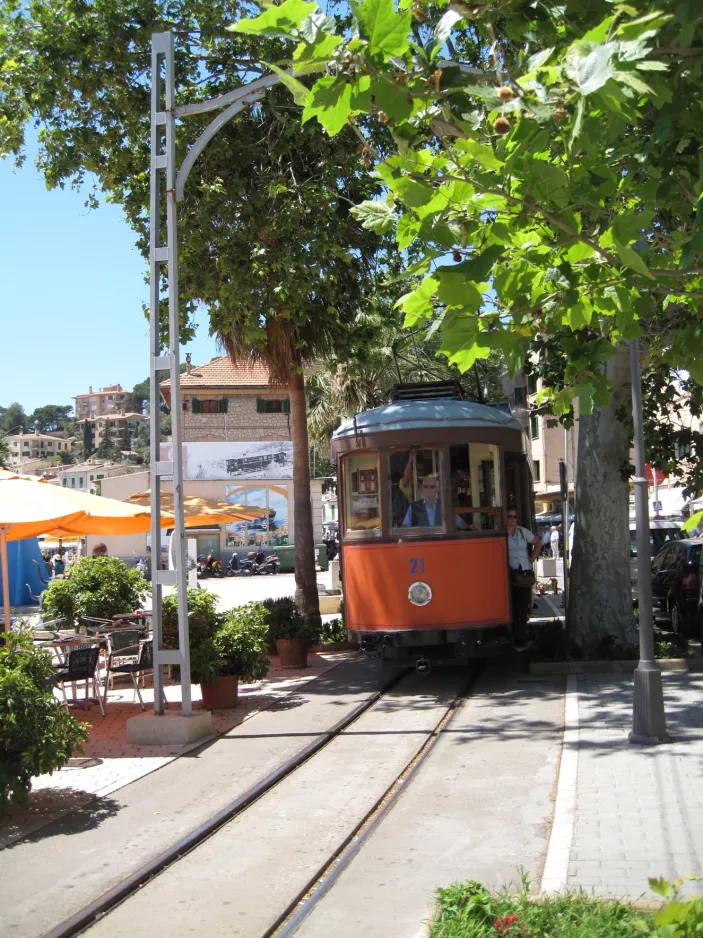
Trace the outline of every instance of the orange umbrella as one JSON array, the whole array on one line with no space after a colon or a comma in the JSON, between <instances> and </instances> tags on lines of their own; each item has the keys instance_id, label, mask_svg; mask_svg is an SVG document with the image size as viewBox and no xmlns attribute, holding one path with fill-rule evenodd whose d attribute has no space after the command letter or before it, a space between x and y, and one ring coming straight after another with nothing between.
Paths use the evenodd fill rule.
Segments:
<instances>
[{"instance_id":1,"label":"orange umbrella","mask_svg":"<svg viewBox=\"0 0 703 938\"><path fill-rule=\"evenodd\" d=\"M194 495L184 495L184 509L185 527L191 527L247 521L254 521L268 514L268 508L248 507L213 498L205 498ZM162 520L161 527L172 527L174 523L173 512L173 494L169 492L161 492ZM126 501L131 504L149 507L151 492L147 490L130 496Z\"/></svg>"}]
</instances>

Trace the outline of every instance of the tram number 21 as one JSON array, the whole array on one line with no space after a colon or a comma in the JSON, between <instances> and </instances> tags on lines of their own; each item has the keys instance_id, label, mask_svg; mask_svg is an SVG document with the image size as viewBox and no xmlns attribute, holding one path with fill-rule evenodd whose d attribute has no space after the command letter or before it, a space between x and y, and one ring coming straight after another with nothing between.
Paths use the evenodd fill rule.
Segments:
<instances>
[{"instance_id":1,"label":"tram number 21","mask_svg":"<svg viewBox=\"0 0 703 938\"><path fill-rule=\"evenodd\" d=\"M415 575L419 573L424 573L424 558L411 558L409 562L410 564L410 574Z\"/></svg>"}]
</instances>

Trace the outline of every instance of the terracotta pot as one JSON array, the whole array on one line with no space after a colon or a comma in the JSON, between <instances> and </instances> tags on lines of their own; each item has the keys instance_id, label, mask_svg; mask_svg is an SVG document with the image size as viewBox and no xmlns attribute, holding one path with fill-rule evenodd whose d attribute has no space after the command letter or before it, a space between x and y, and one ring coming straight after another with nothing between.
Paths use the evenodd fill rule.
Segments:
<instances>
[{"instance_id":1,"label":"terracotta pot","mask_svg":"<svg viewBox=\"0 0 703 938\"><path fill-rule=\"evenodd\" d=\"M238 698L238 682L239 678L236 676L221 676L216 681L208 683L201 683L202 701L205 708L211 710L232 708L236 707Z\"/></svg>"},{"instance_id":2,"label":"terracotta pot","mask_svg":"<svg viewBox=\"0 0 703 938\"><path fill-rule=\"evenodd\" d=\"M280 664L281 668L302 668L307 667L307 654L309 646L308 640L304 638L299 638L295 639L276 639L276 646L280 660Z\"/></svg>"}]
</instances>

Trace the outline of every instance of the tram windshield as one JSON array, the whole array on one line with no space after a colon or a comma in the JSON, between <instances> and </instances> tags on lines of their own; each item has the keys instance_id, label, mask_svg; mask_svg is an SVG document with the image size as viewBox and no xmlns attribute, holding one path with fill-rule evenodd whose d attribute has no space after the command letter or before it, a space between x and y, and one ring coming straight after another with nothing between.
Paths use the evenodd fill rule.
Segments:
<instances>
[{"instance_id":1,"label":"tram windshield","mask_svg":"<svg viewBox=\"0 0 703 938\"><path fill-rule=\"evenodd\" d=\"M450 446L450 470L452 501L452 507L458 530L494 530L500 526L500 496L501 488L499 451L497 445L482 443L473 443ZM484 509L480 511L471 510L476 508Z\"/></svg>"},{"instance_id":2,"label":"tram windshield","mask_svg":"<svg viewBox=\"0 0 703 938\"><path fill-rule=\"evenodd\" d=\"M396 450L390 453L390 498L392 519L391 528L398 531L410 528L433 528L437 531L443 531L443 521L441 495L443 474L442 453L437 447Z\"/></svg>"},{"instance_id":3,"label":"tram windshield","mask_svg":"<svg viewBox=\"0 0 703 938\"><path fill-rule=\"evenodd\" d=\"M346 455L342 461L345 504L346 531L368 531L380 528L379 473L378 452L365 452Z\"/></svg>"}]
</instances>

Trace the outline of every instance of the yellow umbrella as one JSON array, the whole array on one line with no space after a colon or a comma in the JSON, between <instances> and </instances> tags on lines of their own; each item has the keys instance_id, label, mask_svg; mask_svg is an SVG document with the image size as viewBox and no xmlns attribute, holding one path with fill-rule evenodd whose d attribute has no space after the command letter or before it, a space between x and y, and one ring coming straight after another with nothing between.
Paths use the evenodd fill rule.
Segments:
<instances>
[{"instance_id":1,"label":"yellow umbrella","mask_svg":"<svg viewBox=\"0 0 703 938\"><path fill-rule=\"evenodd\" d=\"M150 516L148 509L115 500L78 492L0 470L0 561L2 565L3 601L5 630L10 627L9 579L7 561L7 542L44 534L84 535L89 534L120 535L149 530Z\"/></svg>"},{"instance_id":2,"label":"yellow umbrella","mask_svg":"<svg viewBox=\"0 0 703 938\"><path fill-rule=\"evenodd\" d=\"M185 527L191 527L247 521L254 521L268 514L268 508L248 507L213 498L205 498L194 495L184 495L184 507ZM169 492L161 492L162 516L161 527L172 527L174 523L173 516L173 494ZM151 494L148 490L130 496L126 501L131 504L149 507Z\"/></svg>"}]
</instances>

